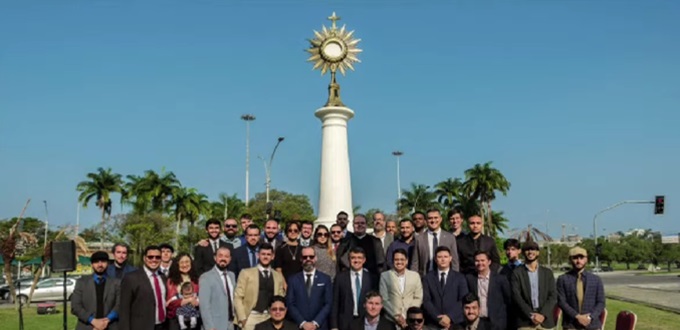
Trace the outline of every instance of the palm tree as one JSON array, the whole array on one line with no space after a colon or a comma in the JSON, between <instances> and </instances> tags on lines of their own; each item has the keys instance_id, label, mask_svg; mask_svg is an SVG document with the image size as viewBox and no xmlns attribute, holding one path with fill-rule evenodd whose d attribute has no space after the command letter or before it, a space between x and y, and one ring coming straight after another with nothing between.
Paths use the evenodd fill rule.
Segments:
<instances>
[{"instance_id":1,"label":"palm tree","mask_svg":"<svg viewBox=\"0 0 680 330\"><path fill-rule=\"evenodd\" d=\"M138 213L144 213L148 211L158 211L163 214L167 212L168 201L172 198L172 194L181 184L173 172L166 172L162 169L160 175L152 170L147 170L143 176L128 175L128 183L126 186L126 199L135 198L133 203L134 207Z\"/></svg>"},{"instance_id":2,"label":"palm tree","mask_svg":"<svg viewBox=\"0 0 680 330\"><path fill-rule=\"evenodd\" d=\"M541 241L545 241L552 242L553 238L547 234L529 224L526 229L515 229L509 234L510 238L515 238L521 242L534 241L534 242Z\"/></svg>"},{"instance_id":3,"label":"palm tree","mask_svg":"<svg viewBox=\"0 0 680 330\"><path fill-rule=\"evenodd\" d=\"M210 203L210 207L209 218L218 218L224 219L237 217L244 213L245 209L245 204L242 200L238 198L236 194L230 195L225 194L227 193L220 193L217 201Z\"/></svg>"},{"instance_id":4,"label":"palm tree","mask_svg":"<svg viewBox=\"0 0 680 330\"><path fill-rule=\"evenodd\" d=\"M463 183L460 178L448 178L447 180L440 182L435 185L435 193L438 195L437 200L441 205L444 210L450 210L460 206L463 199Z\"/></svg>"},{"instance_id":5,"label":"palm tree","mask_svg":"<svg viewBox=\"0 0 680 330\"><path fill-rule=\"evenodd\" d=\"M112 193L123 193L123 183L122 176L116 173L112 173L111 168L105 170L100 167L96 173L88 173L87 176L89 180L78 183L76 190L81 193L78 198L84 208L86 208L91 199L95 198L95 204L101 211L101 228L102 234L100 240L100 246L103 250L103 245L105 230L106 219L110 219L112 203L111 196Z\"/></svg>"},{"instance_id":6,"label":"palm tree","mask_svg":"<svg viewBox=\"0 0 680 330\"><path fill-rule=\"evenodd\" d=\"M399 206L400 214L405 214L412 213L418 210L426 210L436 206L436 200L437 194L430 190L430 186L412 183L411 186L411 190L403 190L402 197L399 201Z\"/></svg>"},{"instance_id":7,"label":"palm tree","mask_svg":"<svg viewBox=\"0 0 680 330\"><path fill-rule=\"evenodd\" d=\"M182 221L195 215L205 214L209 208L209 203L206 195L198 193L198 191L194 188L188 188L179 186L175 186L171 194L172 197L168 204L174 206L174 213L176 224L176 228L174 241L174 245L177 249L179 241L179 234Z\"/></svg>"},{"instance_id":8,"label":"palm tree","mask_svg":"<svg viewBox=\"0 0 680 330\"><path fill-rule=\"evenodd\" d=\"M483 164L477 164L472 168L465 171L465 181L463 185L464 192L473 200L477 200L481 203L482 209L482 216L485 221L486 226L486 230L490 230L492 219L491 203L496 197L496 191L500 192L505 196L510 188L510 183L498 169L491 167L492 162L488 162Z\"/></svg>"},{"instance_id":9,"label":"palm tree","mask_svg":"<svg viewBox=\"0 0 680 330\"><path fill-rule=\"evenodd\" d=\"M489 234L494 238L498 237L498 233L504 233L509 228L508 225L509 221L504 215L504 211L492 211L493 215L490 222L490 230Z\"/></svg>"}]
</instances>

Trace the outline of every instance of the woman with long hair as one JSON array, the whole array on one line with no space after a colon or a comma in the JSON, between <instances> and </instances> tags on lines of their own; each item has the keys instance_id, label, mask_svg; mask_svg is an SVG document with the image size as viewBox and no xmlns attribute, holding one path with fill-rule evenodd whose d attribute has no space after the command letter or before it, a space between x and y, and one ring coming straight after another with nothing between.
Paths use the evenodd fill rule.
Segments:
<instances>
[{"instance_id":1,"label":"woman with long hair","mask_svg":"<svg viewBox=\"0 0 680 330\"><path fill-rule=\"evenodd\" d=\"M318 225L314 233L313 240L313 247L317 258L316 267L318 270L330 276L333 281L336 273L336 255L332 245L328 228L324 225Z\"/></svg>"},{"instance_id":2,"label":"woman with long hair","mask_svg":"<svg viewBox=\"0 0 680 330\"><path fill-rule=\"evenodd\" d=\"M173 260L169 269L169 273L167 283L167 295L166 299L167 303L166 310L167 308L168 328L170 330L179 330L180 328L178 320L176 316L176 312L179 307L190 304L196 307L199 305L197 297L189 298L183 298L180 291L183 283L190 282L193 287L193 292L197 294L199 289L198 284L198 280L199 276L193 266L193 261L191 257L188 253L180 253Z\"/></svg>"}]
</instances>

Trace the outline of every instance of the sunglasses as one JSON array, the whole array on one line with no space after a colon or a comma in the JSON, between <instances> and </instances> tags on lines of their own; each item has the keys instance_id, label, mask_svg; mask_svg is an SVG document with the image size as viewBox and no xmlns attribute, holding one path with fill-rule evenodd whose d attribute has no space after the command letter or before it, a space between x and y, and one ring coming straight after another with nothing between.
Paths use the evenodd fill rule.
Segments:
<instances>
[{"instance_id":1,"label":"sunglasses","mask_svg":"<svg viewBox=\"0 0 680 330\"><path fill-rule=\"evenodd\" d=\"M315 256L302 256L301 259L304 260L310 260L314 259Z\"/></svg>"},{"instance_id":2,"label":"sunglasses","mask_svg":"<svg viewBox=\"0 0 680 330\"><path fill-rule=\"evenodd\" d=\"M415 324L419 324L424 322L424 319L422 318L408 318L407 321L408 323Z\"/></svg>"},{"instance_id":3,"label":"sunglasses","mask_svg":"<svg viewBox=\"0 0 680 330\"><path fill-rule=\"evenodd\" d=\"M237 225L235 224L231 225L224 225L225 228L237 228Z\"/></svg>"},{"instance_id":4,"label":"sunglasses","mask_svg":"<svg viewBox=\"0 0 680 330\"><path fill-rule=\"evenodd\" d=\"M330 235L327 233L317 233L317 235L315 236L320 237L327 237Z\"/></svg>"},{"instance_id":5,"label":"sunglasses","mask_svg":"<svg viewBox=\"0 0 680 330\"><path fill-rule=\"evenodd\" d=\"M161 258L161 256L151 255L153 256L146 256L147 259L152 260L160 260Z\"/></svg>"},{"instance_id":6,"label":"sunglasses","mask_svg":"<svg viewBox=\"0 0 680 330\"><path fill-rule=\"evenodd\" d=\"M270 308L270 311L275 312L282 312L286 311L286 308L284 307L274 307Z\"/></svg>"},{"instance_id":7,"label":"sunglasses","mask_svg":"<svg viewBox=\"0 0 680 330\"><path fill-rule=\"evenodd\" d=\"M341 231L331 231L332 234L340 234L343 232Z\"/></svg>"}]
</instances>

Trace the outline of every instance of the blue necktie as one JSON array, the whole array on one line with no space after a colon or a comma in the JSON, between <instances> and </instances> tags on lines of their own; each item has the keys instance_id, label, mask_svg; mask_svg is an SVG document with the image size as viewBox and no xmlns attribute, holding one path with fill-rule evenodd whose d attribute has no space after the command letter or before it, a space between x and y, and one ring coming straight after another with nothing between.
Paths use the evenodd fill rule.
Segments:
<instances>
[{"instance_id":1,"label":"blue necktie","mask_svg":"<svg viewBox=\"0 0 680 330\"><path fill-rule=\"evenodd\" d=\"M251 254L251 267L255 267L257 263L255 254L255 250L253 249L249 249Z\"/></svg>"},{"instance_id":2,"label":"blue necktie","mask_svg":"<svg viewBox=\"0 0 680 330\"><path fill-rule=\"evenodd\" d=\"M358 272L357 271L355 277L356 297L356 303L357 309L358 311L360 306L361 288L360 273Z\"/></svg>"}]
</instances>

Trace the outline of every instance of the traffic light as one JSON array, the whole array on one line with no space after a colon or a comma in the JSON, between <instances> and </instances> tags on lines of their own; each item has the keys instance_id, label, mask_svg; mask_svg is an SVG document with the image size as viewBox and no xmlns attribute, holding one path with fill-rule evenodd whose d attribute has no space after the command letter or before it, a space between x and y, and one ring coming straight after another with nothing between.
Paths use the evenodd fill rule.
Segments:
<instances>
[{"instance_id":1,"label":"traffic light","mask_svg":"<svg viewBox=\"0 0 680 330\"><path fill-rule=\"evenodd\" d=\"M655 203L654 214L657 215L663 215L664 211L665 201L665 196L656 196L655 199Z\"/></svg>"}]
</instances>

